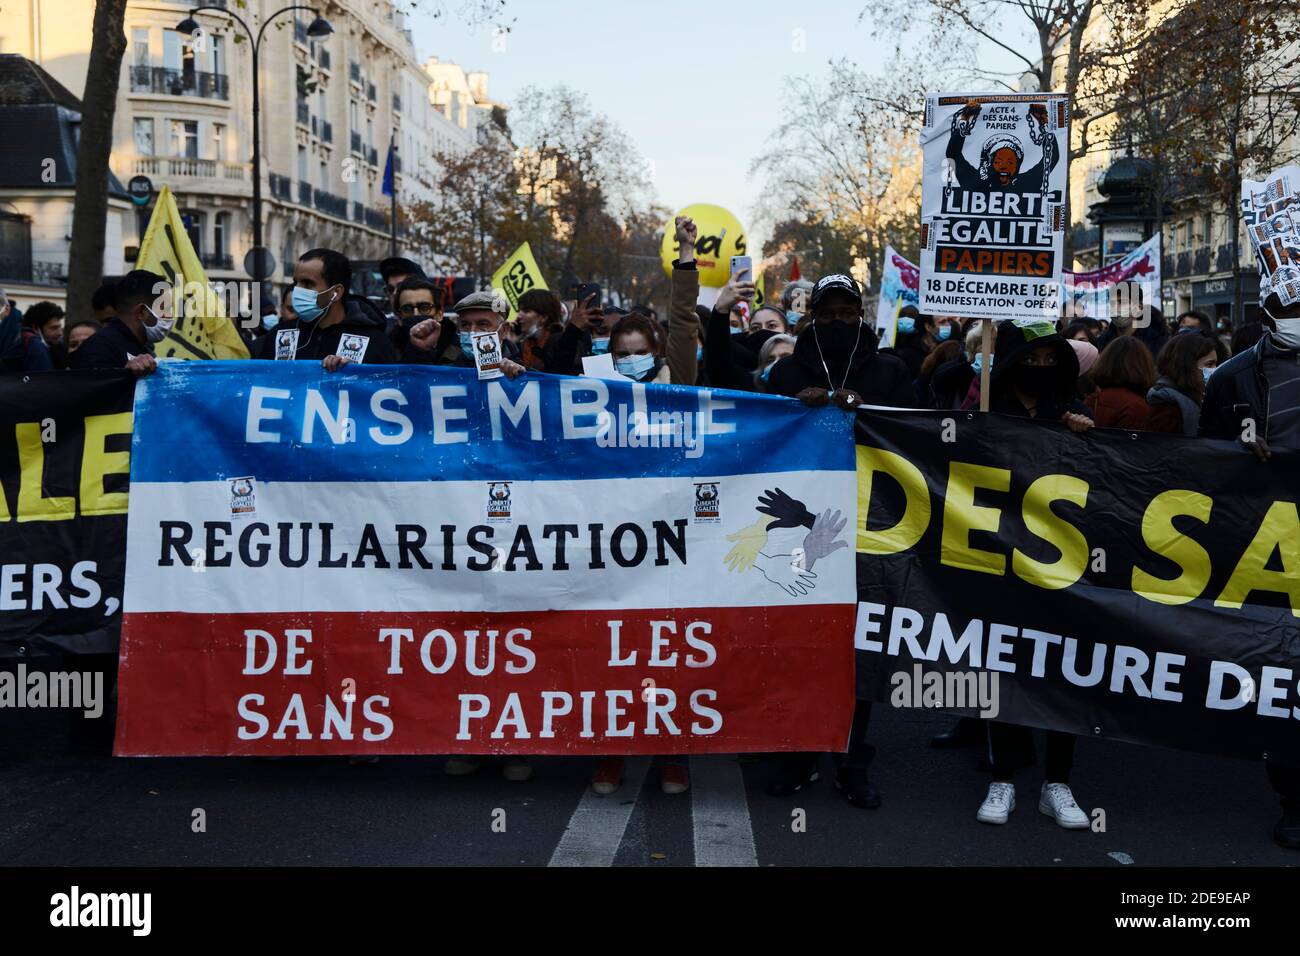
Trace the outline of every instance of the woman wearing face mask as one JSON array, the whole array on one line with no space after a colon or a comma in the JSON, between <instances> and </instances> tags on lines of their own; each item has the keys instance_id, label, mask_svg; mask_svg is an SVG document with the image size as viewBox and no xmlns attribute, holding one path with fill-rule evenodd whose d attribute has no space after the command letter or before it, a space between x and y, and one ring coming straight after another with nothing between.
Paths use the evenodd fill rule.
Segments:
<instances>
[{"instance_id":1,"label":"woman wearing face mask","mask_svg":"<svg viewBox=\"0 0 1300 956\"><path fill-rule=\"evenodd\" d=\"M1163 347L1155 362L1159 377L1146 396L1150 407L1146 427L1150 430L1195 437L1198 431L1201 407L1209 380L1220 362L1215 340L1205 336L1189 334L1173 336Z\"/></svg>"},{"instance_id":2,"label":"woman wearing face mask","mask_svg":"<svg viewBox=\"0 0 1300 956\"><path fill-rule=\"evenodd\" d=\"M701 381L713 387L740 390L754 390L757 372L762 370L758 356L763 345L777 333L765 326L785 325L780 311L766 306L756 312L750 331L743 335L733 335L734 327L729 323L738 304L752 299L756 289L747 269L730 278L720 292L712 310L701 309L703 343L700 352L706 369Z\"/></svg>"},{"instance_id":3,"label":"woman wearing face mask","mask_svg":"<svg viewBox=\"0 0 1300 956\"><path fill-rule=\"evenodd\" d=\"M628 314L621 317L611 330L610 341L610 353L613 358L615 369L626 378L636 382L666 384L671 381L671 372L665 357L666 342L660 324L640 314Z\"/></svg>"},{"instance_id":4,"label":"woman wearing face mask","mask_svg":"<svg viewBox=\"0 0 1300 956\"><path fill-rule=\"evenodd\" d=\"M911 305L902 307L899 313L893 350L906 364L913 380L920 376L922 364L936 343L934 317L920 313L916 307Z\"/></svg>"},{"instance_id":5,"label":"woman wearing face mask","mask_svg":"<svg viewBox=\"0 0 1300 956\"><path fill-rule=\"evenodd\" d=\"M753 374L754 387L756 391L764 392L768 391L771 373L773 368L778 361L793 354L796 341L794 336L787 334L778 334L772 336L765 341L759 351L757 368Z\"/></svg>"}]
</instances>

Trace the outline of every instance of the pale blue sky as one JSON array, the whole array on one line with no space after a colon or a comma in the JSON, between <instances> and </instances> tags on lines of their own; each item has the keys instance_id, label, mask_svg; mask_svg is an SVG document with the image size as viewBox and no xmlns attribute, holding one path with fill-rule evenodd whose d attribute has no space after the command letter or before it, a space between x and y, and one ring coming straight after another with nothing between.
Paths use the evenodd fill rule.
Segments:
<instances>
[{"instance_id":1,"label":"pale blue sky","mask_svg":"<svg viewBox=\"0 0 1300 956\"><path fill-rule=\"evenodd\" d=\"M460 0L444 0L452 16L439 20L417 14L412 25L418 53L489 72L489 94L510 105L524 87L566 84L587 94L594 108L619 121L646 159L653 161L658 199L675 210L693 202L713 202L731 209L751 233L751 249L762 239L751 212L762 182L748 177L749 166L780 121L785 75L826 75L829 60L845 57L874 72L889 57L890 41L872 39L870 25L856 21L861 5L857 0L784 2L761 0L740 4L702 0L508 0L509 14L517 18L501 52L493 51L491 28L467 29L454 15ZM795 51L795 30L803 30L807 49Z\"/></svg>"}]
</instances>

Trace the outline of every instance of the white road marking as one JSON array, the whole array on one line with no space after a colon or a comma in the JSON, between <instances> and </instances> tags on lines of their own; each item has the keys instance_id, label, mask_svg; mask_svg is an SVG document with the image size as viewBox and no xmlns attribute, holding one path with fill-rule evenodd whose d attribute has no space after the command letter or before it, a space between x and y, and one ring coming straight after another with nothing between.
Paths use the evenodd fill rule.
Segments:
<instances>
[{"instance_id":1,"label":"white road marking","mask_svg":"<svg viewBox=\"0 0 1300 956\"><path fill-rule=\"evenodd\" d=\"M741 767L734 756L690 757L691 792L695 862L699 867L757 867L757 857Z\"/></svg>"},{"instance_id":2,"label":"white road marking","mask_svg":"<svg viewBox=\"0 0 1300 956\"><path fill-rule=\"evenodd\" d=\"M625 762L623 783L614 794L597 795L588 787L574 812L548 865L554 867L610 867L614 861L638 798L651 761L650 757L630 757Z\"/></svg>"}]
</instances>

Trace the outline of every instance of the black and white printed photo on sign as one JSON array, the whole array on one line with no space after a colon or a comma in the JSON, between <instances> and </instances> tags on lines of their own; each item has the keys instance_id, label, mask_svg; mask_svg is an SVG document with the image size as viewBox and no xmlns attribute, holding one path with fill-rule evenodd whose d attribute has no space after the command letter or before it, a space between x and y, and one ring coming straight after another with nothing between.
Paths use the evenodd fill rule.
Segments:
<instances>
[{"instance_id":1,"label":"black and white printed photo on sign","mask_svg":"<svg viewBox=\"0 0 1300 956\"><path fill-rule=\"evenodd\" d=\"M922 311L985 318L1054 318L1059 312L1065 209L1068 185L1068 100L1063 94L935 94L928 97L922 139L924 158L920 307Z\"/></svg>"}]
</instances>

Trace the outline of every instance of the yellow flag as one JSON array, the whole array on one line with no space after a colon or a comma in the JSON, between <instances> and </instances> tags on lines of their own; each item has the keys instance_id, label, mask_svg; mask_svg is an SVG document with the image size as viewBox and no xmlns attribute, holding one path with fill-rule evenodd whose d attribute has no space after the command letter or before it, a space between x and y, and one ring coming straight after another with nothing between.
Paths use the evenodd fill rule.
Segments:
<instances>
[{"instance_id":1,"label":"yellow flag","mask_svg":"<svg viewBox=\"0 0 1300 956\"><path fill-rule=\"evenodd\" d=\"M524 242L492 276L491 285L493 289L501 289L506 297L511 308L506 320L512 322L516 319L519 299L524 293L534 289L544 290L548 288L536 263L528 242Z\"/></svg>"},{"instance_id":2,"label":"yellow flag","mask_svg":"<svg viewBox=\"0 0 1300 956\"><path fill-rule=\"evenodd\" d=\"M754 304L756 309L766 304L765 287L765 274L761 270L756 285L756 291Z\"/></svg>"},{"instance_id":3,"label":"yellow flag","mask_svg":"<svg viewBox=\"0 0 1300 956\"><path fill-rule=\"evenodd\" d=\"M182 302L173 302L174 319L169 334L154 348L158 358L194 359L249 359L249 353L235 326L226 315L221 297L212 289L187 233L181 215L169 186L164 185L159 193L153 213L140 248L135 267L163 275L181 295Z\"/></svg>"}]
</instances>

